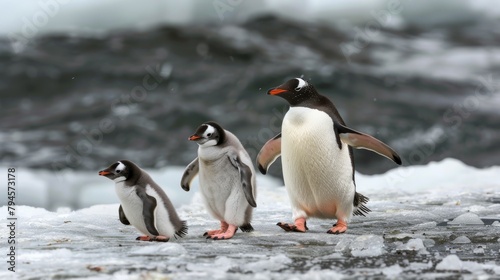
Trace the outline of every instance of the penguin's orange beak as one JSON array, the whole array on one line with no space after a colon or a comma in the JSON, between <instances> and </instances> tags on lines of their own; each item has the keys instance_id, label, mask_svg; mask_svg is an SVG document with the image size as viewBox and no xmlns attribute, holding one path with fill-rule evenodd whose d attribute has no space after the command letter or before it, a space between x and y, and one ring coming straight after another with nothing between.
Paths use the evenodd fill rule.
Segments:
<instances>
[{"instance_id":1,"label":"penguin's orange beak","mask_svg":"<svg viewBox=\"0 0 500 280\"><path fill-rule=\"evenodd\" d=\"M110 174L111 172L104 170L100 171L99 170L99 175L102 176L104 176Z\"/></svg>"},{"instance_id":2,"label":"penguin's orange beak","mask_svg":"<svg viewBox=\"0 0 500 280\"><path fill-rule=\"evenodd\" d=\"M201 137L197 135L193 135L189 137L188 140L193 141L200 139Z\"/></svg>"},{"instance_id":3,"label":"penguin's orange beak","mask_svg":"<svg viewBox=\"0 0 500 280\"><path fill-rule=\"evenodd\" d=\"M272 89L268 91L268 94L273 95L277 95L281 93L285 92L288 90L277 88L273 89Z\"/></svg>"}]
</instances>

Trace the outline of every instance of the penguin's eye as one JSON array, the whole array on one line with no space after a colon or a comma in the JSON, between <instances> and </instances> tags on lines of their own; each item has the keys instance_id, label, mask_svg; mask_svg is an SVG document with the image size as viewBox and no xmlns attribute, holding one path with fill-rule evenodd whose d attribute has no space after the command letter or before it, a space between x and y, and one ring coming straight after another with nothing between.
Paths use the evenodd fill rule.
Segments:
<instances>
[{"instance_id":1,"label":"penguin's eye","mask_svg":"<svg viewBox=\"0 0 500 280\"><path fill-rule=\"evenodd\" d=\"M121 173L122 170L116 170L116 173Z\"/></svg>"},{"instance_id":2,"label":"penguin's eye","mask_svg":"<svg viewBox=\"0 0 500 280\"><path fill-rule=\"evenodd\" d=\"M212 133L208 133L207 135L208 137L212 136Z\"/></svg>"},{"instance_id":3,"label":"penguin's eye","mask_svg":"<svg viewBox=\"0 0 500 280\"><path fill-rule=\"evenodd\" d=\"M300 91L302 88L302 86L299 86L295 88L295 91Z\"/></svg>"}]
</instances>

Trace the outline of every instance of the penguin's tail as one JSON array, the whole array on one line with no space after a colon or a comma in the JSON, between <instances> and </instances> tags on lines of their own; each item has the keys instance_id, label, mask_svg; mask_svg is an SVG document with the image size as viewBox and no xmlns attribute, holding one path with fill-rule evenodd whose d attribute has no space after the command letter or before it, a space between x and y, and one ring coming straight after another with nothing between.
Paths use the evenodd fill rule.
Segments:
<instances>
[{"instance_id":1,"label":"penguin's tail","mask_svg":"<svg viewBox=\"0 0 500 280\"><path fill-rule=\"evenodd\" d=\"M244 232L250 232L254 231L254 229L250 223L240 226L240 229Z\"/></svg>"},{"instance_id":2,"label":"penguin's tail","mask_svg":"<svg viewBox=\"0 0 500 280\"><path fill-rule=\"evenodd\" d=\"M177 236L182 238L183 237L188 233L188 227L186 221L181 221L181 225L180 229L177 230L175 234L176 239L177 237Z\"/></svg>"},{"instance_id":3,"label":"penguin's tail","mask_svg":"<svg viewBox=\"0 0 500 280\"><path fill-rule=\"evenodd\" d=\"M353 215L358 216L366 216L367 213L372 211L365 205L369 200L368 197L365 196L357 192L356 191L354 198L353 204L355 208Z\"/></svg>"}]
</instances>

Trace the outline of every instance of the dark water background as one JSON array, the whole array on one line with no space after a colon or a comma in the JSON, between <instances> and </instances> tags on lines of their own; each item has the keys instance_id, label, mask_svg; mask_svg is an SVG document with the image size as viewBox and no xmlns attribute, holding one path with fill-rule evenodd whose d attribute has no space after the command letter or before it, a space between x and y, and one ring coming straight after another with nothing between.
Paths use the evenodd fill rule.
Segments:
<instances>
[{"instance_id":1,"label":"dark water background","mask_svg":"<svg viewBox=\"0 0 500 280\"><path fill-rule=\"evenodd\" d=\"M498 94L500 69L500 37L498 21L480 17L475 20L428 26L406 25L396 28L379 28L375 37L360 37L353 27L345 28L319 23L302 23L273 16L264 15L236 24L188 24L181 26L162 26L144 30L116 30L102 36L82 36L71 34L47 34L33 39L20 51L15 49L7 37L0 38L0 164L56 170L67 168L89 170L97 170L118 159L130 159L145 167L160 167L168 165L187 165L196 155L197 146L186 139L206 120L214 120L237 135L253 157L267 140L279 132L281 120L288 107L283 99L265 95L268 89L294 77L303 77L333 101L350 127L371 134L387 143L400 153L405 165L421 164L448 157L457 158L472 166L483 167L500 164L500 98ZM392 162L366 151L355 151L357 171L370 174L383 172L395 166ZM341 46L357 46L357 52L347 58ZM280 168L272 167L274 174L280 174Z\"/></svg>"}]
</instances>

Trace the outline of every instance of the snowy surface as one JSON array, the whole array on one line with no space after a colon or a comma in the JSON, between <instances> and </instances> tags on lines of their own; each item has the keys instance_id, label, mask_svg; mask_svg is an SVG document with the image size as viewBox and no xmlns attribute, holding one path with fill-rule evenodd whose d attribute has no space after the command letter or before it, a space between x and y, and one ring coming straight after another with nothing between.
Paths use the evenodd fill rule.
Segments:
<instances>
[{"instance_id":1,"label":"snowy surface","mask_svg":"<svg viewBox=\"0 0 500 280\"><path fill-rule=\"evenodd\" d=\"M134 239L140 234L132 227L123 225L118 220L118 204L101 204L75 211L63 208L53 212L31 206L18 206L17 253L17 279L83 277L95 279L250 279L335 279L355 277L410 278L462 277L466 279L496 277L500 276L500 228L495 220L500 220L500 167L478 169L467 166L457 160L447 159L427 166L401 167L382 175L368 176L357 174L357 190L370 198L368 206L373 211L366 217L353 217L346 235L330 235L325 233L335 221L329 220L309 219L307 233L286 233L275 225L278 221L291 221L290 208L285 188L276 185L277 181L267 177L258 177L258 207L254 213L253 225L256 230L250 234L238 231L233 239L222 241L206 240L202 235L206 230L217 228L218 222L206 215L198 192L188 193L191 200L178 208L179 215L189 223L189 232L186 237L165 243L140 242ZM6 245L7 227L1 226L0 231L0 242ZM13 274L4 268L0 272L0 279L12 279ZM6 206L0 209L2 225L6 223Z\"/></svg>"}]
</instances>

